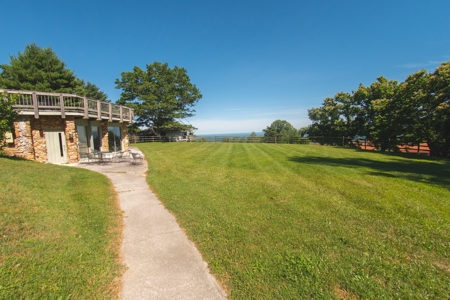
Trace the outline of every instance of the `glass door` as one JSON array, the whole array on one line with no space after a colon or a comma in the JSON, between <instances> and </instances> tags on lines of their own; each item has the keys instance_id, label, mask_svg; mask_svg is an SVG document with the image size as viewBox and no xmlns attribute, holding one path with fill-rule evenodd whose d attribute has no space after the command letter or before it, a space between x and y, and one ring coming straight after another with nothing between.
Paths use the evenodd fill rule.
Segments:
<instances>
[{"instance_id":1,"label":"glass door","mask_svg":"<svg viewBox=\"0 0 450 300\"><path fill-rule=\"evenodd\" d=\"M88 153L89 151L89 139L86 137L88 137L87 128L86 126L82 126L78 125L77 128L78 137L78 141L79 153Z\"/></svg>"},{"instance_id":2,"label":"glass door","mask_svg":"<svg viewBox=\"0 0 450 300\"><path fill-rule=\"evenodd\" d=\"M121 140L122 142L121 135L121 129L120 127L112 126L108 126L108 140L109 150L110 152L114 152L122 150L122 149Z\"/></svg>"}]
</instances>

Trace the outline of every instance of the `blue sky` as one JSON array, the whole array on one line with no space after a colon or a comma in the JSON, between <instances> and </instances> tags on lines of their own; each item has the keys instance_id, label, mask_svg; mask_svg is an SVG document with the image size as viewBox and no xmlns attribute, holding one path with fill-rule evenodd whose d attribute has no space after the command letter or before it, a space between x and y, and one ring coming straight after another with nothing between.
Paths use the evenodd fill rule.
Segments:
<instances>
[{"instance_id":1,"label":"blue sky","mask_svg":"<svg viewBox=\"0 0 450 300\"><path fill-rule=\"evenodd\" d=\"M116 89L114 82L122 72L131 71L134 66L144 67L156 61L186 68L192 81L204 94L195 107L197 116L183 120L198 128L197 134L220 133L259 132L278 119L286 120L297 128L310 124L306 109L320 106L325 97L331 97L340 91L352 92L361 83L369 85L382 75L390 79L404 81L407 75L423 68L432 71L442 62L450 60L450 1L384 0L376 1L326 0L304 1L245 1L177 0L155 1L102 1L35 1L3 1L0 34L0 63L9 63L9 56L23 51L27 43L36 43L42 47L51 47L77 76L95 84L115 102L120 96L120 90Z\"/></svg>"}]
</instances>

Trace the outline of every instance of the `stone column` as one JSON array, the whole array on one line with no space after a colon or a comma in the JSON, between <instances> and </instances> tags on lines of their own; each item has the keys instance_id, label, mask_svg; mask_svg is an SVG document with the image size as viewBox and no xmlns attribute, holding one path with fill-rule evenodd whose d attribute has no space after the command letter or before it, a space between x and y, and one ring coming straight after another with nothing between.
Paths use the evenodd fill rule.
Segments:
<instances>
[{"instance_id":1,"label":"stone column","mask_svg":"<svg viewBox=\"0 0 450 300\"><path fill-rule=\"evenodd\" d=\"M108 138L108 121L101 121L101 136L102 134L101 140L102 142L101 151L109 151Z\"/></svg>"},{"instance_id":2,"label":"stone column","mask_svg":"<svg viewBox=\"0 0 450 300\"><path fill-rule=\"evenodd\" d=\"M14 155L30 160L34 160L34 153L32 135L31 128L30 117L26 116L19 116L14 123L14 135L15 133L14 146L15 148Z\"/></svg>"},{"instance_id":3,"label":"stone column","mask_svg":"<svg viewBox=\"0 0 450 300\"><path fill-rule=\"evenodd\" d=\"M127 123L123 123L122 131L123 137L123 141L124 151L128 151L129 149L129 139L127 127Z\"/></svg>"},{"instance_id":4,"label":"stone column","mask_svg":"<svg viewBox=\"0 0 450 300\"><path fill-rule=\"evenodd\" d=\"M45 162L48 160L47 153L47 149L42 119L37 119L33 118L31 121L32 135L33 146L35 154L35 160L41 162Z\"/></svg>"},{"instance_id":5,"label":"stone column","mask_svg":"<svg viewBox=\"0 0 450 300\"><path fill-rule=\"evenodd\" d=\"M75 121L73 117L67 117L65 121L65 133L67 152L69 163L74 163L78 162L79 158L78 145L78 133L77 133Z\"/></svg>"}]
</instances>

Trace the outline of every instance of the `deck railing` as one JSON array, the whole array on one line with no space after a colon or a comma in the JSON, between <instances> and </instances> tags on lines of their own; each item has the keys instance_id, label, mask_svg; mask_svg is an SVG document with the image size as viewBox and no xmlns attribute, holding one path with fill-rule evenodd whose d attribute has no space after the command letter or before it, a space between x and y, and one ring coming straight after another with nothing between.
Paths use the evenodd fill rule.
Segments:
<instances>
[{"instance_id":1,"label":"deck railing","mask_svg":"<svg viewBox=\"0 0 450 300\"><path fill-rule=\"evenodd\" d=\"M62 119L68 116L83 116L84 119L94 118L98 120L105 120L132 123L134 116L134 112L132 108L98 100L88 98L73 94L68 94L41 92L27 91L6 90L0 89L0 93L17 94L16 104L12 106L18 111L19 115L34 115L35 118L39 118L40 115L61 115Z\"/></svg>"}]
</instances>

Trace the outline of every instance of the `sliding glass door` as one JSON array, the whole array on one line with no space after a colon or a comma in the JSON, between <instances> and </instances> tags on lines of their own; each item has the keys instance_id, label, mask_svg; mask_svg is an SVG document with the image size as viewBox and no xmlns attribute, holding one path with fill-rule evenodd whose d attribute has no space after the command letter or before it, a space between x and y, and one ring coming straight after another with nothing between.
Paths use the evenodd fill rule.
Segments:
<instances>
[{"instance_id":1,"label":"sliding glass door","mask_svg":"<svg viewBox=\"0 0 450 300\"><path fill-rule=\"evenodd\" d=\"M121 127L117 126L108 126L108 139L109 151L112 152L118 151L122 150L122 138Z\"/></svg>"},{"instance_id":2,"label":"sliding glass door","mask_svg":"<svg viewBox=\"0 0 450 300\"><path fill-rule=\"evenodd\" d=\"M80 153L91 153L95 151L101 151L101 133L100 122L96 121L80 120L76 120L78 137L78 145Z\"/></svg>"}]
</instances>

